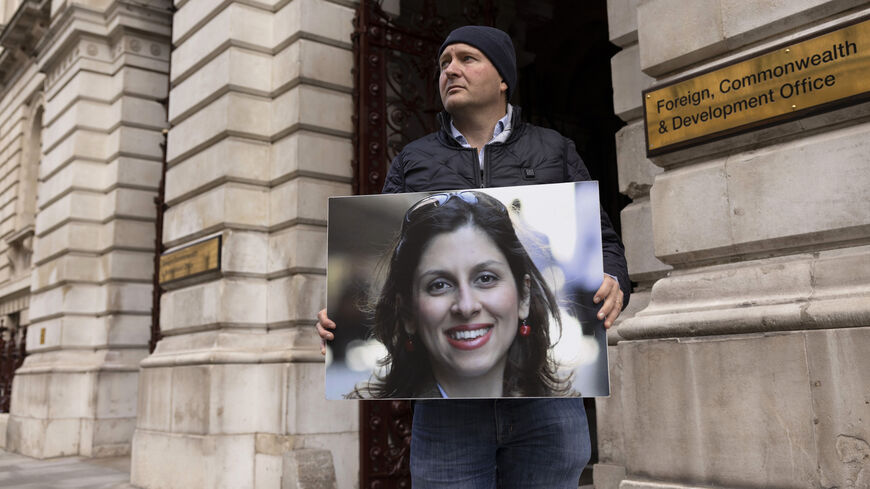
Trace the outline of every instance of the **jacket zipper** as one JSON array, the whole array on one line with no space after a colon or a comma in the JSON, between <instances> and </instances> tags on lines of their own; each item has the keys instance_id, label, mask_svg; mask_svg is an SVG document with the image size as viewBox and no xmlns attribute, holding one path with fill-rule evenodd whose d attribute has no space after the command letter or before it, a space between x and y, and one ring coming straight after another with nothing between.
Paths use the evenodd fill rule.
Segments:
<instances>
[{"instance_id":1,"label":"jacket zipper","mask_svg":"<svg viewBox=\"0 0 870 489\"><path fill-rule=\"evenodd\" d=\"M487 171L489 163L489 151L484 151L483 165L481 169L481 183L480 187L483 188L487 186Z\"/></svg>"},{"instance_id":2,"label":"jacket zipper","mask_svg":"<svg viewBox=\"0 0 870 489\"><path fill-rule=\"evenodd\" d=\"M479 150L476 148L472 148L473 152L473 164L475 168L475 179L480 189L485 187L484 170L481 168L479 154Z\"/></svg>"}]
</instances>

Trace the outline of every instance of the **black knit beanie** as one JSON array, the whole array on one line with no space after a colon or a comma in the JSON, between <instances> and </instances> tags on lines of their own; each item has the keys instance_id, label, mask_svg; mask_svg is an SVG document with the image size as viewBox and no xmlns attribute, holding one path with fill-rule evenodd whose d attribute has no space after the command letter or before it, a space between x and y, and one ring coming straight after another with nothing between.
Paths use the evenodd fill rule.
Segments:
<instances>
[{"instance_id":1,"label":"black knit beanie","mask_svg":"<svg viewBox=\"0 0 870 489\"><path fill-rule=\"evenodd\" d=\"M506 95L509 102L517 81L517 73L515 51L511 38L504 32L496 28L485 26L463 26L452 31L441 46L438 53L439 58L448 45L458 43L464 43L479 49L495 67L508 87Z\"/></svg>"}]
</instances>

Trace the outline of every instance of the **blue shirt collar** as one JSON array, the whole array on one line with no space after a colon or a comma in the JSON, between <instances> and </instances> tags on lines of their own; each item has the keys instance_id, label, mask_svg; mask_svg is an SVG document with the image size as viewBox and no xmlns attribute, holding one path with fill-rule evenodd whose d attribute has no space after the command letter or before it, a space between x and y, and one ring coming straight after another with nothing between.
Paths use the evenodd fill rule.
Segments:
<instances>
[{"instance_id":1,"label":"blue shirt collar","mask_svg":"<svg viewBox=\"0 0 870 489\"><path fill-rule=\"evenodd\" d=\"M511 130L511 118L513 110L512 105L508 104L507 106L506 115L497 121L496 125L495 125L492 138L489 142L491 142L504 132ZM458 143L464 147L470 147L470 146L466 139L455 126L451 117L450 123L451 135Z\"/></svg>"}]
</instances>

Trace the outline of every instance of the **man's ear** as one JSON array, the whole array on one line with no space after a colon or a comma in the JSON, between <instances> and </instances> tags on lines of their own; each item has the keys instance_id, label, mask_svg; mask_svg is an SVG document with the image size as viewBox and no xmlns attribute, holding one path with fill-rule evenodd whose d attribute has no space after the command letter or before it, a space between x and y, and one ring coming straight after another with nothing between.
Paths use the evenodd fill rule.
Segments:
<instances>
[{"instance_id":1,"label":"man's ear","mask_svg":"<svg viewBox=\"0 0 870 489\"><path fill-rule=\"evenodd\" d=\"M518 317L521 319L525 319L528 317L530 310L530 305L531 295L530 291L531 279L529 274L525 274L523 278L523 284L518 310Z\"/></svg>"},{"instance_id":2,"label":"man's ear","mask_svg":"<svg viewBox=\"0 0 870 489\"><path fill-rule=\"evenodd\" d=\"M506 94L508 89L508 85L504 81L503 79L500 83L500 91Z\"/></svg>"}]
</instances>

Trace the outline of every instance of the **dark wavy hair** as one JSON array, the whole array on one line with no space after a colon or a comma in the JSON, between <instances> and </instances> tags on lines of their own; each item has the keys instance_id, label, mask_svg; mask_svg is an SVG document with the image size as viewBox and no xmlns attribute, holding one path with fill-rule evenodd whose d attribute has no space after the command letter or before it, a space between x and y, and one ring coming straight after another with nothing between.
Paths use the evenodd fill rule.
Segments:
<instances>
[{"instance_id":1,"label":"dark wavy hair","mask_svg":"<svg viewBox=\"0 0 870 489\"><path fill-rule=\"evenodd\" d=\"M434 385L434 379L425 345L416 340L413 352L404 348L409 338L402 324L413 321L413 276L426 246L437 236L470 225L484 232L504 255L512 272L520 299L524 300L525 276L530 276L530 306L527 321L532 326L530 334L524 337L518 334L508 351L503 381L503 397L535 397L571 395L569 379L560 380L548 353L551 344L549 323L551 317L562 327L556 299L518 238L507 210L501 202L484 193L466 191L435 195L422 200L409 209L389 259L385 283L371 309L374 315L373 336L385 346L388 353L381 365L390 367L386 374L351 393L349 397L380 398L418 398L422 391Z\"/></svg>"}]
</instances>

